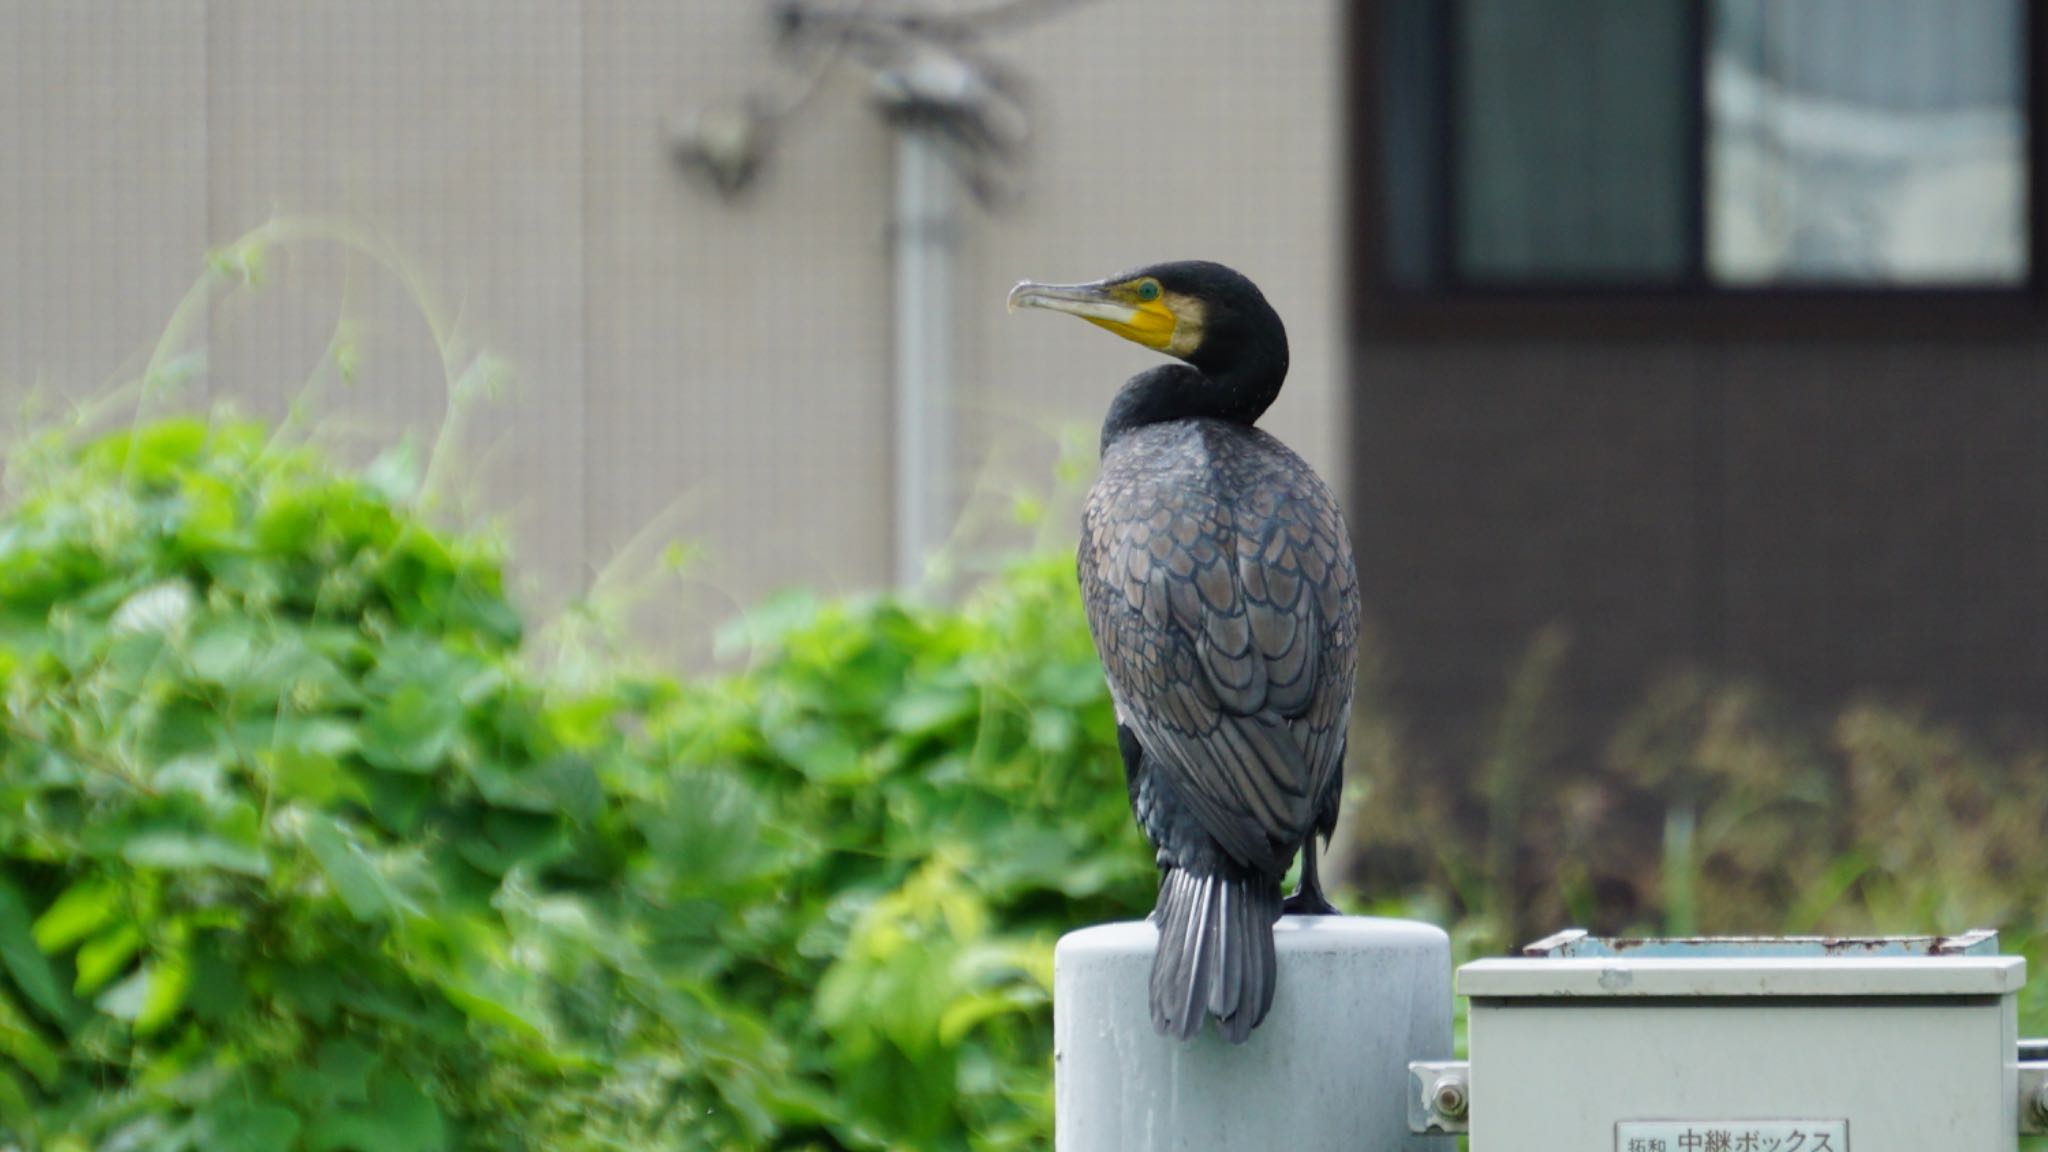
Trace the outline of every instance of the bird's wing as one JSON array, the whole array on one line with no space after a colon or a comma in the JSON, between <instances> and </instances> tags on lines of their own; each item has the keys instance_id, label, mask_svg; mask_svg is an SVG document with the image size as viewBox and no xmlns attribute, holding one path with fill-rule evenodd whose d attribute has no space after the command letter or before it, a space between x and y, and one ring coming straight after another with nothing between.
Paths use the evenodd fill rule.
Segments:
<instances>
[{"instance_id":1,"label":"bird's wing","mask_svg":"<svg viewBox=\"0 0 2048 1152\"><path fill-rule=\"evenodd\" d=\"M1092 499L1084 523L1080 570L1092 630L1123 717L1211 835L1239 862L1265 867L1292 854L1309 832L1322 791L1339 765L1350 691L1353 642L1334 638L1355 626L1355 582L1334 501L1272 485L1248 485L1244 499L1220 500L1207 485L1176 484L1164 478L1113 480Z\"/></svg>"},{"instance_id":2,"label":"bird's wing","mask_svg":"<svg viewBox=\"0 0 2048 1152\"><path fill-rule=\"evenodd\" d=\"M1238 570L1257 649L1268 659L1268 705L1287 718L1311 774L1311 802L1334 809L1355 682L1360 598L1347 528L1332 492L1289 452L1289 474L1300 481L1275 500L1270 514L1263 513L1256 497L1249 517L1241 511L1238 520L1255 522L1258 528L1239 532Z\"/></svg>"}]
</instances>

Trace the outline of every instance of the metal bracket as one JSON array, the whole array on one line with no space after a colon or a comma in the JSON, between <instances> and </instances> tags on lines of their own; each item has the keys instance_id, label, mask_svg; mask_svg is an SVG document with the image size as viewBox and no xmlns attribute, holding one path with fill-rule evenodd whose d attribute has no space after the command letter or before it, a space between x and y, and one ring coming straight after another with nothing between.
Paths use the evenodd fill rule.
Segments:
<instances>
[{"instance_id":1,"label":"metal bracket","mask_svg":"<svg viewBox=\"0 0 2048 1152\"><path fill-rule=\"evenodd\" d=\"M2048 1061L2023 1061L2017 1065L2019 1106L2018 1131L2023 1134L2048 1134Z\"/></svg>"},{"instance_id":2,"label":"metal bracket","mask_svg":"<svg viewBox=\"0 0 2048 1152\"><path fill-rule=\"evenodd\" d=\"M1426 1135L1463 1133L1467 1131L1470 1099L1469 1064L1464 1061L1415 1061L1408 1064L1411 1091L1408 1100L1408 1125L1411 1133Z\"/></svg>"}]
</instances>

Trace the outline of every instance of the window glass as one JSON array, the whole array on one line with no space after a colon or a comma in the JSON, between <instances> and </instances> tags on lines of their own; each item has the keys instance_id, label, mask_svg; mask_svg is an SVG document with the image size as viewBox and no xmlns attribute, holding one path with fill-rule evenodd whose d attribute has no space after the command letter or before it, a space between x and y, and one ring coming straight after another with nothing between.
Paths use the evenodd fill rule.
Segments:
<instances>
[{"instance_id":1,"label":"window glass","mask_svg":"<svg viewBox=\"0 0 2048 1152\"><path fill-rule=\"evenodd\" d=\"M2022 3L2013 0L1712 0L1706 71L1706 263L1710 280L1723 284L2012 285L2027 280L2027 165Z\"/></svg>"},{"instance_id":2,"label":"window glass","mask_svg":"<svg viewBox=\"0 0 2048 1152\"><path fill-rule=\"evenodd\" d=\"M1385 271L1392 286L1409 291L1656 288L1698 292L1791 286L1858 289L2025 287L2031 280L2027 80L2028 6L2023 0L1383 0L1380 43L1382 189L1387 213Z\"/></svg>"},{"instance_id":3,"label":"window glass","mask_svg":"<svg viewBox=\"0 0 2048 1152\"><path fill-rule=\"evenodd\" d=\"M1690 222L1698 176L1690 114L1697 96L1688 90L1694 44L1685 0L1467 0L1456 7L1454 76L1456 212L1453 257L1459 278L1475 284L1545 281L1676 282L1694 266Z\"/></svg>"}]
</instances>

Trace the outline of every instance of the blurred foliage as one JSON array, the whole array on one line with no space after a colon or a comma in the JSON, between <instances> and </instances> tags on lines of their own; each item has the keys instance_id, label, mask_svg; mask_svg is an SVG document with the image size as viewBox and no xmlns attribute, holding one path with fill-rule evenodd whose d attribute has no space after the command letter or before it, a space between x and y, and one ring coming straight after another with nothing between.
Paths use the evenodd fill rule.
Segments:
<instances>
[{"instance_id":1,"label":"blurred foliage","mask_svg":"<svg viewBox=\"0 0 2048 1152\"><path fill-rule=\"evenodd\" d=\"M1017 568L956 610L882 600L824 603L789 599L752 618L735 639L764 647L768 657L751 671L683 695L656 732L683 784L716 793L668 842L667 865L702 890L692 909L701 922L693 948L728 995L759 1012L833 1094L844 1120L821 1127L821 1147L1044 1148L1051 1132L1049 999L1052 943L1073 925L1126 917L1149 906L1155 882L1150 857L1127 812L1107 695L1081 620L1070 560L1046 559Z\"/></svg>"},{"instance_id":2,"label":"blurred foliage","mask_svg":"<svg viewBox=\"0 0 2048 1152\"><path fill-rule=\"evenodd\" d=\"M1043 1144L1050 1123L1048 997L1052 940L1070 924L1127 915L1150 899L1150 863L1123 809L1107 703L1064 562L1027 566L960 610L789 602L748 625L765 655L749 673L690 686L620 673L549 678L527 667L495 546L437 532L404 504L418 482L401 456L352 477L246 423L171 420L81 445L62 435L22 447L9 462L14 500L0 528L0 1126L22 1147L214 1150L508 1148L1003 1148Z\"/></svg>"},{"instance_id":3,"label":"blurred foliage","mask_svg":"<svg viewBox=\"0 0 2048 1152\"><path fill-rule=\"evenodd\" d=\"M1995 749L1920 711L1863 700L1828 718L1777 708L1757 685L1683 674L1657 686L1612 733L1586 744L1555 722L1572 712L1557 698L1569 641L1555 628L1537 635L1509 682L1483 771L1447 770L1408 741L1367 692L1360 723L1380 732L1359 771L1373 782L1372 803L1354 806L1354 831L1367 845L1364 874L1401 876L1441 918L1459 923L1478 952L1502 951L1567 925L1625 934L1857 934L2000 929L2005 950L2026 952L2037 974L2048 959L2048 751L2025 743ZM2022 1000L2023 1026L2048 1033L2048 982L2034 980Z\"/></svg>"},{"instance_id":4,"label":"blurred foliage","mask_svg":"<svg viewBox=\"0 0 2048 1152\"><path fill-rule=\"evenodd\" d=\"M78 1150L737 1149L1022 1149L1050 1145L1052 942L1073 925L1142 914L1154 895L1151 859L1128 816L1107 700L1064 553L1015 566L956 608L880 599L778 601L730 630L746 670L684 683L593 652L537 670L493 542L437 531L413 504L421 483L402 453L352 475L250 423L169 419L89 442L53 435L12 453L0 555L0 1147ZM1995 925L2039 960L2048 872L2039 830L2048 784L2040 753L1991 750L1914 713L1859 704L1826 726L1773 710L1756 688L1683 677L1662 687L1589 758L1552 725L1569 642L1546 632L1509 677L1487 751L1469 771L1447 770L1405 738L1369 643L1354 738L1352 836L1373 908L1445 922L1462 957L1572 923L1612 931L1911 931ZM2024 1004L2030 1032L2048 1025L2039 979Z\"/></svg>"},{"instance_id":5,"label":"blurred foliage","mask_svg":"<svg viewBox=\"0 0 2048 1152\"><path fill-rule=\"evenodd\" d=\"M664 894L638 879L648 847L638 795L659 792L659 774L616 739L608 717L646 694L633 684L579 697L552 697L517 666L521 622L504 596L494 548L437 534L397 506L410 481L401 460L384 461L361 479L338 477L311 452L272 445L255 425L172 420L75 448L62 436L26 448L12 461L18 499L0 526L0 680L6 694L0 772L0 1053L0 1120L30 1147L395 1150L471 1146L623 1147L633 1131L659 1126L673 1093L712 1084L718 1061L770 1068L787 1058L753 1021L736 1020L707 989L667 979L634 927Z\"/></svg>"}]
</instances>

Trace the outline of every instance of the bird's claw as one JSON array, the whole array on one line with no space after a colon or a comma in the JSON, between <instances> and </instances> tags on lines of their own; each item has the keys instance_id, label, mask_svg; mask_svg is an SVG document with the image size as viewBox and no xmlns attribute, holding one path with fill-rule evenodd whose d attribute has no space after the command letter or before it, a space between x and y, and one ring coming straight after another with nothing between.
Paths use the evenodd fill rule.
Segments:
<instances>
[{"instance_id":1,"label":"bird's claw","mask_svg":"<svg viewBox=\"0 0 2048 1152\"><path fill-rule=\"evenodd\" d=\"M1334 916L1342 914L1323 894L1320 890L1302 890L1284 899L1282 907L1283 915L1316 916Z\"/></svg>"}]
</instances>

